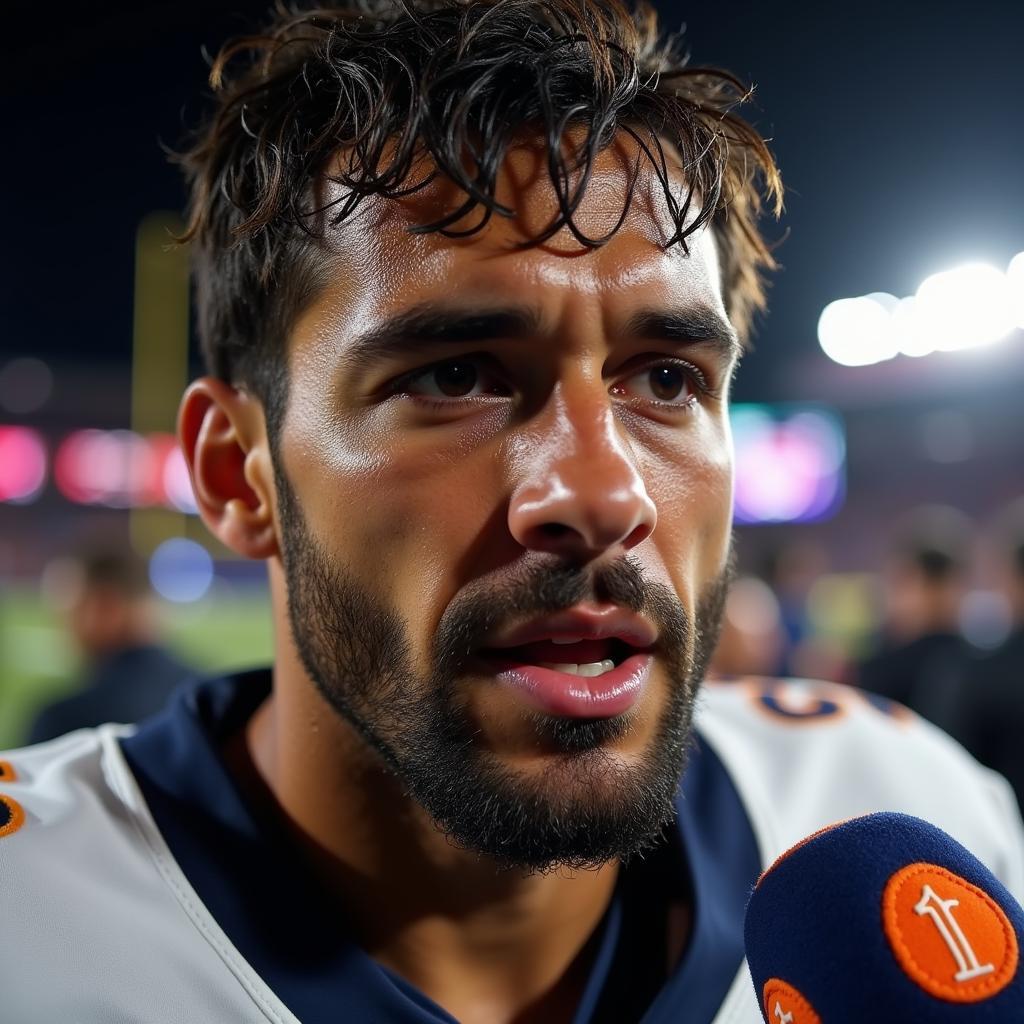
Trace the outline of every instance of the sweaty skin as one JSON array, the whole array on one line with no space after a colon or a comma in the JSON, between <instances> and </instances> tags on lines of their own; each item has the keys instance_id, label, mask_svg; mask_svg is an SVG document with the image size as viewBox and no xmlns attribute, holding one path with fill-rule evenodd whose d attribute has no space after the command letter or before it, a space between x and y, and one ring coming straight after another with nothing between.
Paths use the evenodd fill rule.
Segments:
<instances>
[{"instance_id":1,"label":"sweaty skin","mask_svg":"<svg viewBox=\"0 0 1024 1024\"><path fill-rule=\"evenodd\" d=\"M692 620L699 595L724 571L730 540L731 454L726 398L737 355L723 305L715 242L709 230L689 237L689 253L661 245L670 233L658 183L643 164L637 196L621 229L602 249L586 249L565 230L538 248L515 247L550 219L555 204L539 152L526 144L511 154L500 176L498 198L518 209L518 220L494 217L482 233L461 240L407 232L450 208L452 194L441 186L397 201L372 199L330 239L328 282L299 317L288 341L289 401L277 455L316 542L404 621L416 670L428 674L431 637L446 607L470 582L530 558L598 565L630 555L650 580L671 588ZM355 731L320 695L304 670L289 629L277 497L262 408L245 392L206 377L192 386L182 405L181 430L201 511L214 532L239 553L268 560L277 648L273 695L253 718L233 758L254 767L248 786L275 804L330 890L336 893L365 948L467 1024L569 1020L589 965L586 943L607 905L618 867L525 875L448 843ZM422 343L416 350L361 357L354 342L389 318L427 302L458 309L519 308L537 317L537 329L523 337ZM475 741L504 764L545 781L551 754L537 743L529 711L518 696L482 673L460 680L459 695L477 730ZM590 236L609 231L620 215L634 152L623 142L601 156L577 221ZM607 771L637 763L649 747L666 700L666 678L657 656L628 730L607 744ZM628 321L642 311L674 311L726 326L716 339L689 341L633 333ZM481 383L468 398L439 395L435 376L415 372L456 356L474 363ZM667 403L651 392L651 367L683 360L701 380ZM583 786L570 775L552 772L553 786Z\"/></svg>"}]
</instances>

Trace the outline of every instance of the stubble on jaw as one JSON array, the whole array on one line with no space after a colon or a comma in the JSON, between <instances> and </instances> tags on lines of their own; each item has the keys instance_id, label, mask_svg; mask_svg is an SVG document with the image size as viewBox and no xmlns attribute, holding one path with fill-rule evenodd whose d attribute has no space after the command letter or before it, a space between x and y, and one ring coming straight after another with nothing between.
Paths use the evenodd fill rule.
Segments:
<instances>
[{"instance_id":1,"label":"stubble on jaw","mask_svg":"<svg viewBox=\"0 0 1024 1024\"><path fill-rule=\"evenodd\" d=\"M693 622L671 589L646 579L637 563L626 557L599 571L539 561L512 577L480 580L460 593L443 614L433 641L431 673L425 677L415 673L407 629L400 617L325 554L310 533L290 484L279 469L276 474L291 632L306 671L331 708L355 728L412 798L455 845L491 858L503 866L528 871L593 868L613 860L624 860L655 844L674 813L674 799L691 742L692 718L697 692L716 642L732 568L731 560L700 596ZM635 763L624 764L609 748L631 728L630 715L581 722L536 714L530 718L546 763L543 772L519 772L476 744L474 728L460 704L455 682L489 630L511 618L558 612L585 599L612 602L650 617L659 627L659 653L669 683L663 709L649 747Z\"/></svg>"}]
</instances>

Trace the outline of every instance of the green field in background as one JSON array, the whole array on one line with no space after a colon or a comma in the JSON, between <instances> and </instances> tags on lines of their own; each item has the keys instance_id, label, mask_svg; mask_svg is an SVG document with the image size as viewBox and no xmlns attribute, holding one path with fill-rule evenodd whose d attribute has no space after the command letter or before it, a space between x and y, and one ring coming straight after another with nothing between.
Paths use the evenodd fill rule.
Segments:
<instances>
[{"instance_id":1,"label":"green field in background","mask_svg":"<svg viewBox=\"0 0 1024 1024\"><path fill-rule=\"evenodd\" d=\"M33 588L0 591L0 750L18 745L22 741L29 722L39 706L69 691L74 684L78 668L75 653L54 615ZM208 673L269 663L272 653L269 601L265 592L251 587L244 590L220 588L199 602L186 605L161 604L161 615L166 628L168 646L196 668Z\"/></svg>"}]
</instances>

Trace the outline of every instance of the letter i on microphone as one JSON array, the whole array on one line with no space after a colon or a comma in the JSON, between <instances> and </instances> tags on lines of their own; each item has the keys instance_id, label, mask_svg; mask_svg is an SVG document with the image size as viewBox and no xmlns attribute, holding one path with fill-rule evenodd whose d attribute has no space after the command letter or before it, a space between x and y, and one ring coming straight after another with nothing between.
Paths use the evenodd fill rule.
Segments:
<instances>
[{"instance_id":1,"label":"letter i on microphone","mask_svg":"<svg viewBox=\"0 0 1024 1024\"><path fill-rule=\"evenodd\" d=\"M1024 911L992 873L950 836L923 820L897 813L879 813L846 821L817 832L786 852L760 877L746 910L745 939L748 963L765 1021L771 1024L995 1024L1024 1023L1024 977L1018 952L1024 935Z\"/></svg>"}]
</instances>

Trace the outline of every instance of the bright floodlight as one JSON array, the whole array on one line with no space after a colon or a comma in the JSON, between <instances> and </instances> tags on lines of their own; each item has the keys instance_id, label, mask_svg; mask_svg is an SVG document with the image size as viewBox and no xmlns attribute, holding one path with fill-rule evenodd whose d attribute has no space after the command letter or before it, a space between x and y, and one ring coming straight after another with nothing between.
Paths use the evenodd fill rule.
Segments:
<instances>
[{"instance_id":1,"label":"bright floodlight","mask_svg":"<svg viewBox=\"0 0 1024 1024\"><path fill-rule=\"evenodd\" d=\"M892 314L892 329L894 339L900 353L915 358L928 355L935 351L934 339L927 324L920 315L918 300L913 295L900 300Z\"/></svg>"},{"instance_id":2,"label":"bright floodlight","mask_svg":"<svg viewBox=\"0 0 1024 1024\"><path fill-rule=\"evenodd\" d=\"M930 339L932 349L948 351L974 347L998 340L1013 331L1014 321L1010 299L1010 288L1007 277L994 267L983 263L971 263L952 270L938 273L926 278L917 291L915 312L921 332Z\"/></svg>"},{"instance_id":3,"label":"bright floodlight","mask_svg":"<svg viewBox=\"0 0 1024 1024\"><path fill-rule=\"evenodd\" d=\"M1019 328L1024 329L1024 251L1014 256L1008 267L1006 276L1010 294L1010 301L1015 325Z\"/></svg>"},{"instance_id":4,"label":"bright floodlight","mask_svg":"<svg viewBox=\"0 0 1024 1024\"><path fill-rule=\"evenodd\" d=\"M833 361L848 366L861 366L876 363L893 357L898 351L892 334L889 309L895 306L897 299L884 293L876 293L870 296L840 299L829 303L822 312L818 325L818 335L821 348Z\"/></svg>"}]
</instances>

